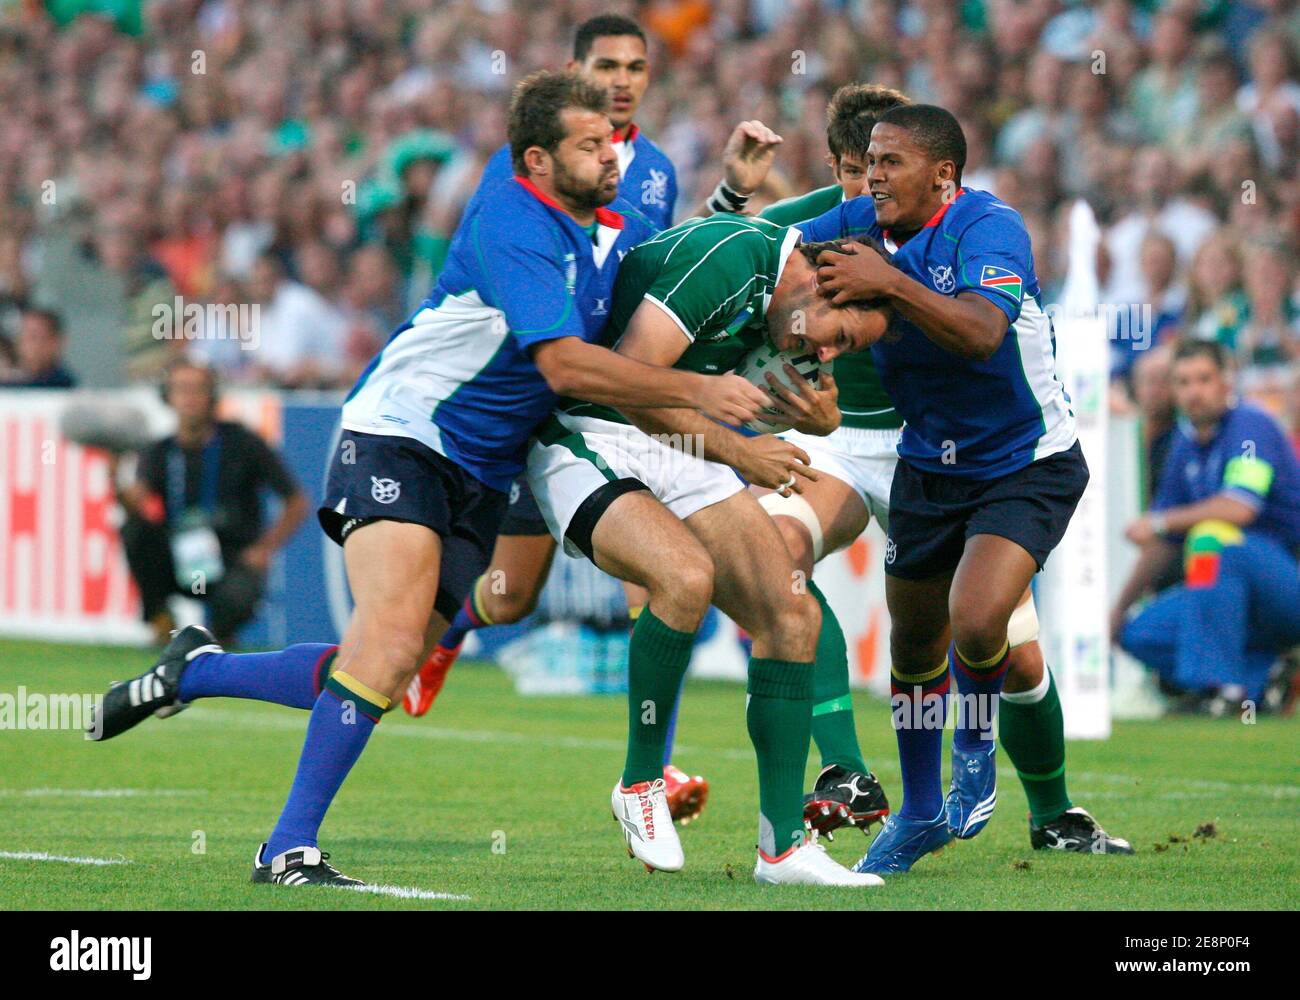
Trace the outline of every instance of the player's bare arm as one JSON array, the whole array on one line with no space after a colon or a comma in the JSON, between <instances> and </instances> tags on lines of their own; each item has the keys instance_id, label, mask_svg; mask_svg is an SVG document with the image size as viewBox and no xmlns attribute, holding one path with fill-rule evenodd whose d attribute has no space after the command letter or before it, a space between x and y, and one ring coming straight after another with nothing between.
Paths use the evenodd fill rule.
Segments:
<instances>
[{"instance_id":1,"label":"player's bare arm","mask_svg":"<svg viewBox=\"0 0 1300 1000\"><path fill-rule=\"evenodd\" d=\"M737 375L707 376L692 372L669 370L634 360L572 336L542 343L533 352L534 362L552 390L559 394L602 404L648 407L694 407L714 419L735 423L743 423L754 418L768 401L764 393Z\"/></svg>"},{"instance_id":2,"label":"player's bare arm","mask_svg":"<svg viewBox=\"0 0 1300 1000\"><path fill-rule=\"evenodd\" d=\"M971 360L986 360L999 348L1008 328L1006 313L977 293L966 292L953 297L941 295L889 265L881 256L858 244L847 244L842 252L825 251L818 259L819 290L835 304L856 300L886 299L904 317L912 322L940 347Z\"/></svg>"},{"instance_id":3,"label":"player's bare arm","mask_svg":"<svg viewBox=\"0 0 1300 1000\"><path fill-rule=\"evenodd\" d=\"M706 459L732 466L749 480L772 489L785 487L799 491L798 477L817 478L808 467L808 457L800 448L768 435L748 438L702 415L695 407L680 409L640 409L628 407L623 410L628 419L646 433L698 435ZM645 300L638 307L616 349L618 355L677 374L671 367L679 359L689 343L672 318L653 301ZM749 383L737 376L701 375L706 380L725 378Z\"/></svg>"}]
</instances>

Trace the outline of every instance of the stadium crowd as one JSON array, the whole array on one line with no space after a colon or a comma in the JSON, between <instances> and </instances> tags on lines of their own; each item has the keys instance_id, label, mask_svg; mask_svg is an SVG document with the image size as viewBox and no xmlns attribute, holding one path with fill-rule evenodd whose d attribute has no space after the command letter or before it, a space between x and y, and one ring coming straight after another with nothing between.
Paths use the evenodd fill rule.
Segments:
<instances>
[{"instance_id":1,"label":"stadium crowd","mask_svg":"<svg viewBox=\"0 0 1300 1000\"><path fill-rule=\"evenodd\" d=\"M967 186L991 190L1021 210L1034 237L1039 271L1050 301L1063 278L1061 208L1074 195L1088 198L1106 226L1102 298L1117 305L1150 304L1152 312L1116 332L1117 406L1142 405L1132 387L1134 351L1182 332L1223 342L1242 367L1242 384L1298 430L1300 301L1296 262L1300 223L1300 77L1297 72L1300 8L1294 2L970 0L966 3L810 0L658 0L636 4L572 0L541 5L492 0L280 0L60 0L46 4L9 0L0 9L0 222L0 371L9 382L31 381L17 356L21 311L38 306L60 311L67 337L78 338L85 312L109 313L127 379L154 378L185 341L157 338L151 308L174 300L261 305L261 345L255 352L213 337L197 345L230 381L285 386L344 387L429 287L485 159L503 141L505 100L513 82L531 69L566 63L574 23L610 7L635 15L650 31L655 80L637 117L679 168L679 218L698 206L715 181L723 142L741 113L771 123L786 139L763 201L826 184L823 109L834 88L856 79L884 83L957 112L970 144ZM74 293L85 286L108 290L90 302Z\"/></svg>"}]
</instances>

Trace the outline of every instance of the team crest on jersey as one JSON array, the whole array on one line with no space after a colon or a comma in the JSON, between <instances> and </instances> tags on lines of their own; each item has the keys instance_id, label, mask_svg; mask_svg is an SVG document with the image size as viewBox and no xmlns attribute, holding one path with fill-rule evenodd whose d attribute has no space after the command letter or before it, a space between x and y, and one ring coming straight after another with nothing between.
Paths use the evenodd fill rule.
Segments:
<instances>
[{"instance_id":1,"label":"team crest on jersey","mask_svg":"<svg viewBox=\"0 0 1300 1000\"><path fill-rule=\"evenodd\" d=\"M932 282L936 290L944 295L953 291L955 287L955 279L951 266L946 265L939 267L928 267Z\"/></svg>"},{"instance_id":2,"label":"team crest on jersey","mask_svg":"<svg viewBox=\"0 0 1300 1000\"><path fill-rule=\"evenodd\" d=\"M575 293L577 274L576 256L572 253L567 253L564 255L565 265L566 290L571 296Z\"/></svg>"},{"instance_id":3,"label":"team crest on jersey","mask_svg":"<svg viewBox=\"0 0 1300 1000\"><path fill-rule=\"evenodd\" d=\"M392 504L400 497L401 483L390 478L379 478L371 476L372 487L371 491L372 497L376 502L384 504Z\"/></svg>"},{"instance_id":4,"label":"team crest on jersey","mask_svg":"<svg viewBox=\"0 0 1300 1000\"><path fill-rule=\"evenodd\" d=\"M658 170L652 168L649 172L649 177L641 183L641 200L644 205L666 206L668 176L666 171Z\"/></svg>"}]
</instances>

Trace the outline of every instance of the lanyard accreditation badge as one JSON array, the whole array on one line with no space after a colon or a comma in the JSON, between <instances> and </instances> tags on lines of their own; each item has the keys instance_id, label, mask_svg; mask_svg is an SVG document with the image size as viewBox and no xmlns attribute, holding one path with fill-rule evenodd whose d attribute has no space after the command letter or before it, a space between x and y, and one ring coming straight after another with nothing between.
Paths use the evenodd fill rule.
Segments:
<instances>
[{"instance_id":1,"label":"lanyard accreditation badge","mask_svg":"<svg viewBox=\"0 0 1300 1000\"><path fill-rule=\"evenodd\" d=\"M176 583L182 590L203 594L207 587L221 579L224 569L219 540L213 527L217 499L220 462L220 433L219 429L204 447L201 458L200 491L197 504L186 505L186 457L179 445L173 445L168 454L168 513L172 522L171 545Z\"/></svg>"}]
</instances>

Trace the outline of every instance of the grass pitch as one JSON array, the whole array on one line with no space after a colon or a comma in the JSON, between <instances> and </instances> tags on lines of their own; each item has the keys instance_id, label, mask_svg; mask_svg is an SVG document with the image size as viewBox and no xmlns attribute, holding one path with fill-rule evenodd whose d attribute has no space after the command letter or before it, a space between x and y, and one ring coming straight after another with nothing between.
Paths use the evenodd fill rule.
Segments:
<instances>
[{"instance_id":1,"label":"grass pitch","mask_svg":"<svg viewBox=\"0 0 1300 1000\"><path fill-rule=\"evenodd\" d=\"M458 663L434 711L419 721L394 712L383 722L324 822L322 845L344 871L389 889L390 894L248 885L252 852L273 826L296 766L307 715L290 709L237 700L205 700L172 720L152 720L107 744L91 744L74 731L0 730L0 907L65 909L752 908L792 909L973 908L1296 908L1299 904L1297 720L1261 719L1258 724L1192 719L1118 724L1110 741L1069 745L1071 797L1138 849L1137 857L1063 856L1029 849L1024 796L1004 756L997 815L978 838L920 862L913 873L870 891L759 888L752 880L757 801L755 768L745 732L741 686L693 681L686 690L676 762L710 779L712 795L703 817L682 832L688 867L678 875L650 874L627 857L608 809L608 793L621 768L625 705L621 698L520 698L500 672L486 664ZM142 672L151 657L138 650L0 641L0 696L103 691L108 682ZM897 805L900 776L885 703L857 695L858 729L868 760ZM833 856L849 864L865 850L867 838L849 829L828 846Z\"/></svg>"}]
</instances>

